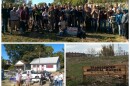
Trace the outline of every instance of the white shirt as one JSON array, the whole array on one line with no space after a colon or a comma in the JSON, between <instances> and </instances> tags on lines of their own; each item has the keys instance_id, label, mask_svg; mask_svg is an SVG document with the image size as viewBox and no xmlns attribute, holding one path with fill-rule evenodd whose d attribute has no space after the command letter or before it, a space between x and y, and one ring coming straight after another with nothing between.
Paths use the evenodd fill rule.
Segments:
<instances>
[{"instance_id":1,"label":"white shirt","mask_svg":"<svg viewBox=\"0 0 130 86\"><path fill-rule=\"evenodd\" d=\"M49 18L48 17L48 12L44 11L42 14L42 15L44 18L45 19Z\"/></svg>"},{"instance_id":2,"label":"white shirt","mask_svg":"<svg viewBox=\"0 0 130 86\"><path fill-rule=\"evenodd\" d=\"M54 77L54 80L58 80L58 76L56 74Z\"/></svg>"},{"instance_id":3,"label":"white shirt","mask_svg":"<svg viewBox=\"0 0 130 86\"><path fill-rule=\"evenodd\" d=\"M58 76L58 80L63 80L63 74L61 74Z\"/></svg>"},{"instance_id":4,"label":"white shirt","mask_svg":"<svg viewBox=\"0 0 130 86\"><path fill-rule=\"evenodd\" d=\"M17 73L16 76L16 81L20 81L22 76L20 76L22 75Z\"/></svg>"}]
</instances>

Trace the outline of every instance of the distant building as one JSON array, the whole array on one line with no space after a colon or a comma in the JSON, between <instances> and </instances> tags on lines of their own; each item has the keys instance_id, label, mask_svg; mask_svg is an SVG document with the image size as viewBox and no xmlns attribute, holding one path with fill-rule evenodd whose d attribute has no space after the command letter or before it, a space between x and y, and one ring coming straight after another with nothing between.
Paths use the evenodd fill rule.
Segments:
<instances>
[{"instance_id":1,"label":"distant building","mask_svg":"<svg viewBox=\"0 0 130 86\"><path fill-rule=\"evenodd\" d=\"M81 53L73 52L67 52L66 55L66 57L82 57L86 56L85 53Z\"/></svg>"},{"instance_id":2,"label":"distant building","mask_svg":"<svg viewBox=\"0 0 130 86\"><path fill-rule=\"evenodd\" d=\"M24 71L26 69L26 65L27 63L21 60L19 60L15 65L16 70L20 70Z\"/></svg>"},{"instance_id":3,"label":"distant building","mask_svg":"<svg viewBox=\"0 0 130 86\"><path fill-rule=\"evenodd\" d=\"M75 52L67 52L66 55L66 57L99 57L101 55L99 54L88 54Z\"/></svg>"},{"instance_id":4,"label":"distant building","mask_svg":"<svg viewBox=\"0 0 130 86\"><path fill-rule=\"evenodd\" d=\"M10 60L6 60L6 65L12 65L12 62Z\"/></svg>"},{"instance_id":5,"label":"distant building","mask_svg":"<svg viewBox=\"0 0 130 86\"><path fill-rule=\"evenodd\" d=\"M47 57L45 58L39 58L35 59L30 63L31 65L31 70L37 71L41 72L39 71L44 71L44 70L52 72L54 72L58 70L60 70L60 61L59 57Z\"/></svg>"}]
</instances>

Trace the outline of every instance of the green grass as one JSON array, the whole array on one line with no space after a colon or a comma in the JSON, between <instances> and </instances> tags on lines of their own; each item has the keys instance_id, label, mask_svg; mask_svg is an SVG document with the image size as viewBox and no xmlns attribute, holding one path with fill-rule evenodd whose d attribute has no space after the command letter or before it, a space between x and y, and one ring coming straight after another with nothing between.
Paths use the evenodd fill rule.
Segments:
<instances>
[{"instance_id":1,"label":"green grass","mask_svg":"<svg viewBox=\"0 0 130 86\"><path fill-rule=\"evenodd\" d=\"M121 64L121 63L129 65L128 64L128 57L124 56L126 57L101 57L97 58L91 57L92 58L88 57L90 58L86 57L79 57L67 58L67 86L78 86L83 85L83 74L82 67L85 66L96 66L94 65L98 66L105 65L111 64L109 65L114 64ZM106 82L108 80L112 83L114 84L111 86L114 86L115 83L111 81L113 80L111 79L115 79L114 78L110 79L112 78L107 78L105 79L103 77L104 81L103 79L103 82L101 82L105 84ZM90 77L85 81L88 83L93 83L95 80L95 78ZM102 79L103 78L97 77L99 78L98 79L100 78L100 80ZM105 86L105 85L99 85L101 86ZM94 85L89 85L92 86ZM106 80L105 82L104 80Z\"/></svg>"},{"instance_id":2,"label":"green grass","mask_svg":"<svg viewBox=\"0 0 130 86\"><path fill-rule=\"evenodd\" d=\"M32 33L28 33L25 35L18 35L20 34L11 35L7 33L6 34L2 34L2 42L124 42L128 41L125 37L117 35L110 34L100 33L86 33L86 35L87 35L85 39L81 39L75 36L64 37L56 36L56 34L54 33L42 33L30 32Z\"/></svg>"}]
</instances>

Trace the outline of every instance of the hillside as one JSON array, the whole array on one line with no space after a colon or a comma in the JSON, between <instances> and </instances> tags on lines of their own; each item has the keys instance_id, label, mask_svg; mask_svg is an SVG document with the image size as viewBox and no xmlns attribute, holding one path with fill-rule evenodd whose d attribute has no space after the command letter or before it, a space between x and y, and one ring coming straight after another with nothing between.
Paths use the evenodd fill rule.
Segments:
<instances>
[{"instance_id":1,"label":"hillside","mask_svg":"<svg viewBox=\"0 0 130 86\"><path fill-rule=\"evenodd\" d=\"M67 64L67 86L123 86L121 85L117 82L121 82L120 80L112 77L108 77L106 76L102 78L103 77L89 77L89 79L85 81L88 83L90 83L90 85L83 85L83 77L82 72L83 74L82 67L83 66L100 66L116 64L124 64L128 65L128 57L126 56L122 57L102 57L96 58L90 57L92 58L88 57L90 58L86 57L81 57L69 58L68 56L66 60ZM93 83L97 83L95 85L91 84ZM102 80L101 82L99 81ZM114 79L114 83L113 81ZM118 84L120 85L117 85Z\"/></svg>"}]
</instances>

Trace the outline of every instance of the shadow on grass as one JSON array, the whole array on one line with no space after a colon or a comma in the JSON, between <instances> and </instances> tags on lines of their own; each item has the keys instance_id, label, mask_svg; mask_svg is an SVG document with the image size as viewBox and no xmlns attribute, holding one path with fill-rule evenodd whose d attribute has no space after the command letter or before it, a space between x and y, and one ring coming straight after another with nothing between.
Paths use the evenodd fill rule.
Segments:
<instances>
[{"instance_id":1,"label":"shadow on grass","mask_svg":"<svg viewBox=\"0 0 130 86\"><path fill-rule=\"evenodd\" d=\"M80 41L84 42L88 42L91 41L95 42L100 41L105 41L109 42L108 41L112 42L117 41L116 39L117 35L110 34L96 33L86 33L86 38L84 39L80 38L76 36L69 36L71 35L63 36L57 36L57 33L47 32L46 31L40 32L32 32L28 31L30 32L26 32L26 34L20 34L17 32L14 33L14 35L6 34L4 35L2 40L11 41L15 40L18 41L22 41L26 42L30 41L33 42L33 41L37 42L41 42L45 41L49 42L47 41L51 42L55 41L62 42L82 42ZM14 37L15 35L16 37L16 38ZM13 36L13 40L12 38ZM27 38L24 38L25 37Z\"/></svg>"},{"instance_id":2,"label":"shadow on grass","mask_svg":"<svg viewBox=\"0 0 130 86\"><path fill-rule=\"evenodd\" d=\"M27 33L23 35L19 35L22 36L32 38L38 39L36 38L41 39L47 39L55 41L61 41L74 42L75 41L76 43L77 39L81 39L75 36L57 36L57 34L55 33L49 33L43 32L45 33L31 32L27 32ZM103 35L93 35L95 34L89 35L90 34L86 35L87 38L98 39L99 40L103 40L109 38L107 36ZM115 37L109 37L111 39L115 39Z\"/></svg>"},{"instance_id":3,"label":"shadow on grass","mask_svg":"<svg viewBox=\"0 0 130 86\"><path fill-rule=\"evenodd\" d=\"M91 38L95 38L101 40L108 39L106 38L115 39L115 37L113 36L99 35L100 34L94 35L95 34L90 35L88 33L86 37ZM109 35L108 33L107 35Z\"/></svg>"},{"instance_id":4,"label":"shadow on grass","mask_svg":"<svg viewBox=\"0 0 130 86\"><path fill-rule=\"evenodd\" d=\"M56 33L47 33L43 32L45 33L41 32L26 32L26 34L21 34L23 35L19 34L20 35L16 34L17 36L21 36L26 37L37 39L43 40L46 39L55 41L59 41L63 39L61 38L56 36Z\"/></svg>"}]
</instances>

